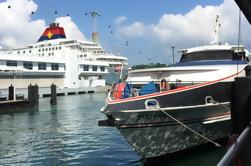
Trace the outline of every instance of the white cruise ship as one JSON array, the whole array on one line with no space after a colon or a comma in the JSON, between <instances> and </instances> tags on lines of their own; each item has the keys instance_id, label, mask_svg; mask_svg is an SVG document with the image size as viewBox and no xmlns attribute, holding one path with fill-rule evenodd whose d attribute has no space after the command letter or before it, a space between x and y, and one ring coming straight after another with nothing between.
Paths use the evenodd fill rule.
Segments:
<instances>
[{"instance_id":1,"label":"white cruise ship","mask_svg":"<svg viewBox=\"0 0 251 166\"><path fill-rule=\"evenodd\" d=\"M106 53L99 44L95 42L74 40L75 39L67 39L63 27L60 27L58 23L53 23L47 28L45 30L42 35L36 43L28 45L27 47L10 50L0 50L0 89L6 89L10 85L14 83L17 88L26 88L30 84L36 84L40 87L47 87L53 83L57 85L60 88L79 88L90 87L105 86L106 82L106 76L113 75L118 78L119 72L114 75L116 67L127 66L127 58L120 56Z\"/></svg>"}]
</instances>

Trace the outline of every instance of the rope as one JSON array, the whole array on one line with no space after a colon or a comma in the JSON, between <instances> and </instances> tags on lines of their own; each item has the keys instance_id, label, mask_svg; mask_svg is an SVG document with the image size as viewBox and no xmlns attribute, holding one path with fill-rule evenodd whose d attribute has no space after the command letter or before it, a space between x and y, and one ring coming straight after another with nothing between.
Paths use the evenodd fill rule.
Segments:
<instances>
[{"instance_id":1,"label":"rope","mask_svg":"<svg viewBox=\"0 0 251 166\"><path fill-rule=\"evenodd\" d=\"M214 141L199 133L186 125L177 119L172 116L166 112L162 110L160 110L162 109L156 106L156 110L157 109L166 115L170 118L172 119L187 129L195 134L196 134L202 138L208 141L209 142L213 143L216 147L221 147L221 145Z\"/></svg>"},{"instance_id":2,"label":"rope","mask_svg":"<svg viewBox=\"0 0 251 166\"><path fill-rule=\"evenodd\" d=\"M213 103L216 103L222 106L227 109L227 110L231 112L231 109L225 105L220 102L213 100Z\"/></svg>"}]
</instances>

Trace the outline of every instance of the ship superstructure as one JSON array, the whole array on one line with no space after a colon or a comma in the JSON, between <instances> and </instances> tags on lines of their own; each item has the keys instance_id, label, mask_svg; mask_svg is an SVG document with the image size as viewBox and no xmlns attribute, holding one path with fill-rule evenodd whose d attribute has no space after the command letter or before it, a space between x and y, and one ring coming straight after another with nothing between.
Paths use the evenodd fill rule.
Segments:
<instances>
[{"instance_id":1,"label":"ship superstructure","mask_svg":"<svg viewBox=\"0 0 251 166\"><path fill-rule=\"evenodd\" d=\"M108 69L111 64L127 64L127 58L106 53L101 46L96 43L88 41L82 41L71 39L67 39L63 28L57 23L53 23L44 31L42 35L36 43L28 45L27 47L23 48L14 49L6 51L2 50L0 52L0 77L1 81L0 85L0 89L6 88L8 85L13 84L13 80L15 77L15 83L18 88L26 87L30 84L37 84L41 87L47 87L53 83L62 88L71 88L92 87L103 86L106 84L105 75L109 75ZM107 59L103 59L100 57L107 57Z\"/></svg>"}]
</instances>

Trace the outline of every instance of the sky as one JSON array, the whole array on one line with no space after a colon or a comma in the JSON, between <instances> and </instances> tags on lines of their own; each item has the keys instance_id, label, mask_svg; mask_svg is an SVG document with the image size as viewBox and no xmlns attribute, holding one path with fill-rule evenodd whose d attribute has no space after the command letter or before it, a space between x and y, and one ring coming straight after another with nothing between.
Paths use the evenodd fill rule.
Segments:
<instances>
[{"instance_id":1,"label":"sky","mask_svg":"<svg viewBox=\"0 0 251 166\"><path fill-rule=\"evenodd\" d=\"M0 18L1 22L0 31L0 45L4 48L15 48L24 47L28 44L36 42L46 27L51 23L55 21L65 28L67 38L91 41L91 33L93 30L93 21L89 13L95 11L101 15L97 18L97 29L99 33L99 42L102 47L109 52L127 57L130 65L154 63L161 63L170 64L172 61L172 51L171 47L175 46L175 61L177 62L181 56L177 51L186 48L208 44L213 40L213 34L215 27L215 23L216 15L219 14L221 26L219 36L220 41L224 43L237 44L238 38L238 17L239 9L233 0L140 0L50 0L0 0ZM251 49L251 27L243 15L241 21L241 44L245 45L248 49Z\"/></svg>"}]
</instances>

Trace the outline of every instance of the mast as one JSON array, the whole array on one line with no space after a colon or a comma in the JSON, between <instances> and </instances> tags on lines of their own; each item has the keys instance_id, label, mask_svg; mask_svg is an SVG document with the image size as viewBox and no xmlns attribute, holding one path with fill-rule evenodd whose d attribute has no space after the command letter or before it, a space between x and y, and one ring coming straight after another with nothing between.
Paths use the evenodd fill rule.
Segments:
<instances>
[{"instance_id":1,"label":"mast","mask_svg":"<svg viewBox=\"0 0 251 166\"><path fill-rule=\"evenodd\" d=\"M219 40L219 29L221 25L219 22L219 14L217 14L216 17L215 23L216 25L214 33L214 40L209 44L214 45L218 45L219 43L218 38Z\"/></svg>"}]
</instances>

